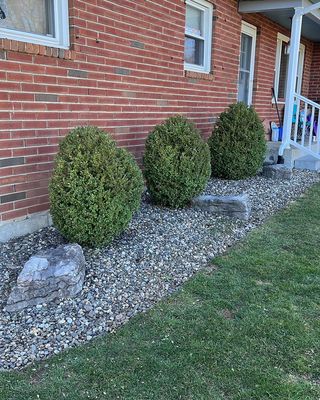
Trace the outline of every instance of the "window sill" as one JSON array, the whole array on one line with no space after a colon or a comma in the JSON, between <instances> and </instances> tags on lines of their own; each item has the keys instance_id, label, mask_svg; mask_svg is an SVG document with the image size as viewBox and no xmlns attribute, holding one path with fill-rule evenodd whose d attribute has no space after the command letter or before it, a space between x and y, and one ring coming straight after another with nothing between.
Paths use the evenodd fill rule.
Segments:
<instances>
[{"instance_id":1,"label":"window sill","mask_svg":"<svg viewBox=\"0 0 320 400\"><path fill-rule=\"evenodd\" d=\"M10 51L35 55L39 55L70 60L74 59L75 57L74 51L66 49L63 49L36 44L29 43L10 39L0 39L0 49L6 51Z\"/></svg>"},{"instance_id":2,"label":"window sill","mask_svg":"<svg viewBox=\"0 0 320 400\"><path fill-rule=\"evenodd\" d=\"M285 105L285 103L286 103L284 99L278 99L277 102L278 105ZM273 98L272 100L272 104L275 105L276 103L276 102Z\"/></svg>"},{"instance_id":3,"label":"window sill","mask_svg":"<svg viewBox=\"0 0 320 400\"><path fill-rule=\"evenodd\" d=\"M214 74L211 72L207 73L203 72L198 72L186 70L184 71L185 77L191 78L189 79L206 80L213 81L214 79Z\"/></svg>"}]
</instances>

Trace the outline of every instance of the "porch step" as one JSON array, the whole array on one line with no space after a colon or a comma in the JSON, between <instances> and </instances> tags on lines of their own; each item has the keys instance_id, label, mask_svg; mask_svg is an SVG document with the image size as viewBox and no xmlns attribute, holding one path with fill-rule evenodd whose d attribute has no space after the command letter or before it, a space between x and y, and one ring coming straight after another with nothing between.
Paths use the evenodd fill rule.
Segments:
<instances>
[{"instance_id":1,"label":"porch step","mask_svg":"<svg viewBox=\"0 0 320 400\"><path fill-rule=\"evenodd\" d=\"M298 169L302 170L302 169L314 171L320 171L320 160L317 159L309 155L306 156L302 157L301 157L295 160L294 165L295 168Z\"/></svg>"}]
</instances>

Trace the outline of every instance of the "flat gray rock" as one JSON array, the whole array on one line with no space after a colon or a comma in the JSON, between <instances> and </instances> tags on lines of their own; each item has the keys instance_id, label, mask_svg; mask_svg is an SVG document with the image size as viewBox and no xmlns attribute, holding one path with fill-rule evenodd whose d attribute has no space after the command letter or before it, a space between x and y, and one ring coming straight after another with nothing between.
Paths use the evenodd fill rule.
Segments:
<instances>
[{"instance_id":1,"label":"flat gray rock","mask_svg":"<svg viewBox=\"0 0 320 400\"><path fill-rule=\"evenodd\" d=\"M13 289L7 301L6 311L12 312L43 303L47 303L56 299L63 299L76 296L82 289L85 275L85 258L81 246L75 244L62 246L45 251L30 258L19 275L17 280L17 284Z\"/></svg>"},{"instance_id":2,"label":"flat gray rock","mask_svg":"<svg viewBox=\"0 0 320 400\"><path fill-rule=\"evenodd\" d=\"M193 199L192 204L195 208L202 209L212 213L224 215L244 220L248 220L251 212L251 208L249 198L245 193L240 195L230 196L204 195L200 196Z\"/></svg>"},{"instance_id":3,"label":"flat gray rock","mask_svg":"<svg viewBox=\"0 0 320 400\"><path fill-rule=\"evenodd\" d=\"M263 168L263 176L264 176L271 179L278 180L291 180L292 178L292 169L285 166L286 165L280 164L275 164L273 165L265 165Z\"/></svg>"}]
</instances>

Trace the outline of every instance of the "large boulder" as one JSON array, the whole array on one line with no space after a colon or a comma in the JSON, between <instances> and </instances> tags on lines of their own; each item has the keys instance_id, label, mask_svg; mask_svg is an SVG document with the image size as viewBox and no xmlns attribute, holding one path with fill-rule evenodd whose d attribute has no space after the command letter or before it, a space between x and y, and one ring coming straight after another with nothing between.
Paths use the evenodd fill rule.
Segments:
<instances>
[{"instance_id":1,"label":"large boulder","mask_svg":"<svg viewBox=\"0 0 320 400\"><path fill-rule=\"evenodd\" d=\"M85 274L85 258L81 246L75 244L62 246L45 251L30 258L19 275L17 280L17 284L13 289L7 301L6 311L11 312L21 310L25 308L52 301L58 299L62 299L76 296L82 290Z\"/></svg>"}]
</instances>

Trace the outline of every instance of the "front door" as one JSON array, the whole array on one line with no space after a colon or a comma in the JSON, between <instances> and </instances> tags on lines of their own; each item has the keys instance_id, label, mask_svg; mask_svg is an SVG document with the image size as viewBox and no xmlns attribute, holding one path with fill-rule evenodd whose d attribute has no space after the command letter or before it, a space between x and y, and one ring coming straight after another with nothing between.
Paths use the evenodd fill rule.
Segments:
<instances>
[{"instance_id":1,"label":"front door","mask_svg":"<svg viewBox=\"0 0 320 400\"><path fill-rule=\"evenodd\" d=\"M252 104L253 88L255 61L256 42L257 30L254 26L242 21L241 40L240 68L239 71L238 96L238 101L243 102L249 106Z\"/></svg>"}]
</instances>

